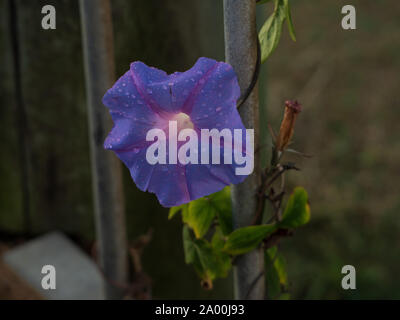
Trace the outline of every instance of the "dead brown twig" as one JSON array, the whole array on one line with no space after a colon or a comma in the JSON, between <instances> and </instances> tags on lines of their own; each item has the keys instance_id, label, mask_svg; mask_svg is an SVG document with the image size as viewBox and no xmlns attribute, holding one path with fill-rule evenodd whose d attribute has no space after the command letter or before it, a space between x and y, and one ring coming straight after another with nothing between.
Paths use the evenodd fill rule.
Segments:
<instances>
[{"instance_id":1,"label":"dead brown twig","mask_svg":"<svg viewBox=\"0 0 400 320\"><path fill-rule=\"evenodd\" d=\"M144 248L151 242L153 233L151 228L146 234L142 235L133 242L129 248L129 255L131 259L133 269L131 279L128 283L122 283L108 279L104 273L103 269L98 265L98 268L101 274L105 281L115 287L120 289L124 291L124 299L127 300L131 299L142 300L147 300L151 299L151 294L152 280L143 270L142 259L141 259ZM92 251L92 256L96 258L96 242Z\"/></svg>"},{"instance_id":2,"label":"dead brown twig","mask_svg":"<svg viewBox=\"0 0 400 320\"><path fill-rule=\"evenodd\" d=\"M266 169L262 176L262 182L257 195L258 199L256 214L252 224L255 225L261 217L265 207L266 200L270 200L275 212L275 216L278 216L277 211L279 212L282 201L284 193L282 190L278 195L274 197L275 192L272 188L269 195L266 194L268 189L272 187L273 183L286 172L292 170L300 171L301 170L291 163L283 165L279 164Z\"/></svg>"}]
</instances>

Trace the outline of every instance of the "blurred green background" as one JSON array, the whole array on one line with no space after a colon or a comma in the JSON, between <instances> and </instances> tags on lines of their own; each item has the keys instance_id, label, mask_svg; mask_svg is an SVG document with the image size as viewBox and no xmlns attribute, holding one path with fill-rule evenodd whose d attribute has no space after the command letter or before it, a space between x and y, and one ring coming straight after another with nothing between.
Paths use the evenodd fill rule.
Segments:
<instances>
[{"instance_id":1,"label":"blurred green background","mask_svg":"<svg viewBox=\"0 0 400 320\"><path fill-rule=\"evenodd\" d=\"M348 1L336 0L314 1L292 0L292 13L298 38L296 43L292 42L286 29L276 51L262 67L261 84L261 128L265 143L269 143L268 124L278 130L285 99L298 99L304 107L297 124L293 147L312 155L311 160L290 156L302 169L301 173L290 173L289 186L304 185L310 194L312 221L280 244L287 261L291 294L294 299L366 299L400 298L400 253L399 184L400 170L399 78L400 66L400 5L399 1L351 0L357 11L357 30L344 31L341 27L341 9ZM84 79L78 0L14 0L18 2L23 92L27 110L27 124L23 129L29 141L29 201L26 205L32 222L31 231L35 236L54 229L62 230L85 247L94 241L94 231ZM129 67L130 62L139 60L170 72L187 70L201 55L224 61L222 0L112 0L113 11L117 76L122 75ZM181 235L181 222L177 219L167 221L167 210L161 207L153 195L140 192L131 181L128 170L124 168L127 226L130 242L153 227L155 236L144 252L144 268L154 281L154 298L231 298L232 292L231 279L217 281L214 290L210 292L202 290L192 267L184 265ZM0 0L0 243L23 237L27 233L23 221L24 202L19 154L12 59L7 1ZM57 8L57 31L45 31L40 28L41 8L48 3ZM341 287L341 267L347 264L355 265L357 272L357 290L344 291ZM272 10L271 4L258 6L259 27Z\"/></svg>"}]
</instances>

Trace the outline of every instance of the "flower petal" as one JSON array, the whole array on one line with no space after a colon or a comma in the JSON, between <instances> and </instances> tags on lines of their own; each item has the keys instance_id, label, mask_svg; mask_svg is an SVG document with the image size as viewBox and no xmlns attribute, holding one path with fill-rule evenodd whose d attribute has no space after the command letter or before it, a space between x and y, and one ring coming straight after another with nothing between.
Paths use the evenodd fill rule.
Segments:
<instances>
[{"instance_id":1,"label":"flower petal","mask_svg":"<svg viewBox=\"0 0 400 320\"><path fill-rule=\"evenodd\" d=\"M152 174L155 166L149 164L146 159L146 148L132 148L134 149L121 150L115 151L115 152L122 162L129 168L131 176L138 188L143 191L147 191Z\"/></svg>"},{"instance_id":2,"label":"flower petal","mask_svg":"<svg viewBox=\"0 0 400 320\"><path fill-rule=\"evenodd\" d=\"M144 191L148 191L156 194L159 201L163 206L168 207L176 206L191 201L187 187L187 183L185 175L185 167L180 165L150 165L146 159L146 148L140 149L124 150L116 151L116 153L129 169L132 178L140 190Z\"/></svg>"},{"instance_id":3,"label":"flower petal","mask_svg":"<svg viewBox=\"0 0 400 320\"><path fill-rule=\"evenodd\" d=\"M141 62L132 63L130 71L120 78L104 97L103 102L109 109L115 125L105 142L105 147L113 150L129 169L132 177L139 189L155 193L161 204L167 207L176 206L216 192L228 185L242 182L247 177L236 175L237 164L164 164L150 165L146 158L147 147L152 143L144 141L148 131L155 128L168 129L168 121L175 118L177 113L184 113L188 115L197 133L204 129L230 130L233 138L233 129L241 129L245 141L245 129L236 108L236 102L240 95L240 91L234 71L228 64L205 58L200 58L193 68L185 72L168 75L163 71L149 67ZM221 157L224 153L224 146L219 144ZM167 160L169 155L167 147Z\"/></svg>"},{"instance_id":4,"label":"flower petal","mask_svg":"<svg viewBox=\"0 0 400 320\"><path fill-rule=\"evenodd\" d=\"M163 116L168 116L167 113L174 113L185 112L185 108L190 108L186 105L198 87L204 84L209 72L219 64L216 61L208 58L200 58L190 70L182 73L178 72L168 75L164 72L148 66L140 62L136 62L131 65L131 71L139 92L143 98L152 109Z\"/></svg>"},{"instance_id":5,"label":"flower petal","mask_svg":"<svg viewBox=\"0 0 400 320\"><path fill-rule=\"evenodd\" d=\"M130 149L135 148L140 148L147 144L146 139L147 132L152 129L152 126L146 123L137 122L130 119L118 116L112 113L112 117L115 123L113 128L107 137L104 143L105 149L112 150Z\"/></svg>"},{"instance_id":6,"label":"flower petal","mask_svg":"<svg viewBox=\"0 0 400 320\"><path fill-rule=\"evenodd\" d=\"M188 190L192 201L219 191L228 185L240 183L247 177L245 176L236 176L234 170L234 166L225 164L215 165L198 165L190 164L186 166L186 178L188 182Z\"/></svg>"},{"instance_id":7,"label":"flower petal","mask_svg":"<svg viewBox=\"0 0 400 320\"><path fill-rule=\"evenodd\" d=\"M225 63L218 63L214 69L209 74L206 81L198 92L192 97L190 114L188 113L195 125L201 128L217 128L221 127L226 128L236 128L235 125L239 122L241 123L240 117L237 111L236 102L240 95L240 90L236 76L231 66ZM231 124L231 120L236 123Z\"/></svg>"},{"instance_id":8,"label":"flower petal","mask_svg":"<svg viewBox=\"0 0 400 320\"><path fill-rule=\"evenodd\" d=\"M167 124L166 120L162 118L148 106L138 91L133 79L131 70L123 75L105 95L102 102L110 109L110 113L115 124L111 132L104 143L105 148L114 150L137 146L144 144L147 132L154 127L165 127Z\"/></svg>"},{"instance_id":9,"label":"flower petal","mask_svg":"<svg viewBox=\"0 0 400 320\"><path fill-rule=\"evenodd\" d=\"M103 98L103 103L109 108L112 113L140 122L145 122L155 126L159 117L147 104L139 92L133 80L132 72L128 71L117 81L111 89L109 89Z\"/></svg>"},{"instance_id":10,"label":"flower petal","mask_svg":"<svg viewBox=\"0 0 400 320\"><path fill-rule=\"evenodd\" d=\"M162 206L167 207L171 207L181 205L181 204L190 202L192 200L189 194L187 184L187 179L185 175L185 167L180 165L159 165L154 168L151 180L149 186L148 191L156 194L159 201Z\"/></svg>"}]
</instances>

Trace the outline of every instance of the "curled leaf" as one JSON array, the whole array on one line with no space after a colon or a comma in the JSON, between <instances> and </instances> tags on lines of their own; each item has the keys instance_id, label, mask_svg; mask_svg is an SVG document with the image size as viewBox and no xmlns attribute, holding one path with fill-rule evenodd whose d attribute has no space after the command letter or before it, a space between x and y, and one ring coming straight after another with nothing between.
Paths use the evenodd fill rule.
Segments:
<instances>
[{"instance_id":1,"label":"curled leaf","mask_svg":"<svg viewBox=\"0 0 400 320\"><path fill-rule=\"evenodd\" d=\"M284 4L286 13L286 17L289 31L291 37L293 41L296 41L296 36L292 19L291 14L291 10L289 2L289 0L284 0Z\"/></svg>"},{"instance_id":2,"label":"curled leaf","mask_svg":"<svg viewBox=\"0 0 400 320\"><path fill-rule=\"evenodd\" d=\"M265 266L265 275L267 294L270 299L277 299L286 298L282 294L282 290L286 290L288 283L286 268L286 263L282 255L278 251L277 246L271 248L266 251L264 256Z\"/></svg>"},{"instance_id":3,"label":"curled leaf","mask_svg":"<svg viewBox=\"0 0 400 320\"><path fill-rule=\"evenodd\" d=\"M309 222L310 218L310 208L308 202L308 195L305 189L301 187L297 187L292 194L289 199L284 212L282 218L281 222L279 223L279 227L288 229L295 228L299 227Z\"/></svg>"},{"instance_id":4,"label":"curled leaf","mask_svg":"<svg viewBox=\"0 0 400 320\"><path fill-rule=\"evenodd\" d=\"M232 255L238 255L246 253L256 248L269 234L273 233L276 229L276 225L258 225L256 226L251 226L238 229L231 233L228 237L224 247L224 251Z\"/></svg>"},{"instance_id":5,"label":"curled leaf","mask_svg":"<svg viewBox=\"0 0 400 320\"><path fill-rule=\"evenodd\" d=\"M275 49L279 42L281 36L283 24L286 16L283 0L275 0L275 9L273 13L267 20L260 30L259 36L261 47L261 54L262 52L261 63L265 62Z\"/></svg>"}]
</instances>

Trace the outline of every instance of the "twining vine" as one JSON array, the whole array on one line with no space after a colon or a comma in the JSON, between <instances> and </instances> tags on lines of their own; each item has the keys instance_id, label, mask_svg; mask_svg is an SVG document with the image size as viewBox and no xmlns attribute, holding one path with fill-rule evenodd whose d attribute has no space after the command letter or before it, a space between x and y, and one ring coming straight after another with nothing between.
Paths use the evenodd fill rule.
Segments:
<instances>
[{"instance_id":1,"label":"twining vine","mask_svg":"<svg viewBox=\"0 0 400 320\"><path fill-rule=\"evenodd\" d=\"M235 257L245 254L257 248L263 247L264 253L264 272L257 276L248 293L265 274L267 297L271 299L286 299L290 297L288 293L288 279L285 267L285 261L277 246L281 239L292 235L295 229L302 226L310 220L310 211L307 192L301 187L296 187L291 193L287 201L285 199L287 192L284 182L285 175L290 171L296 171L301 170L293 163L286 163L282 161L286 152L295 152L288 148L294 133L295 121L303 108L297 101L285 101L284 114L278 134L270 127L273 146L269 165L263 171L261 181L256 195L257 205L253 225L233 230L230 190L229 186L221 191L180 206L171 208L169 214L169 220L181 211L183 224L183 238L185 257L185 262L192 265L201 279L202 286L207 289L212 289L214 279L226 277L235 262ZM276 48L280 39L284 23L286 20L291 38L296 42L296 37L291 16L289 0L259 0L256 4L274 3L274 10L262 27L259 34L257 61L251 83L238 101L237 108L242 107L257 83L261 64L267 60Z\"/></svg>"}]
</instances>

